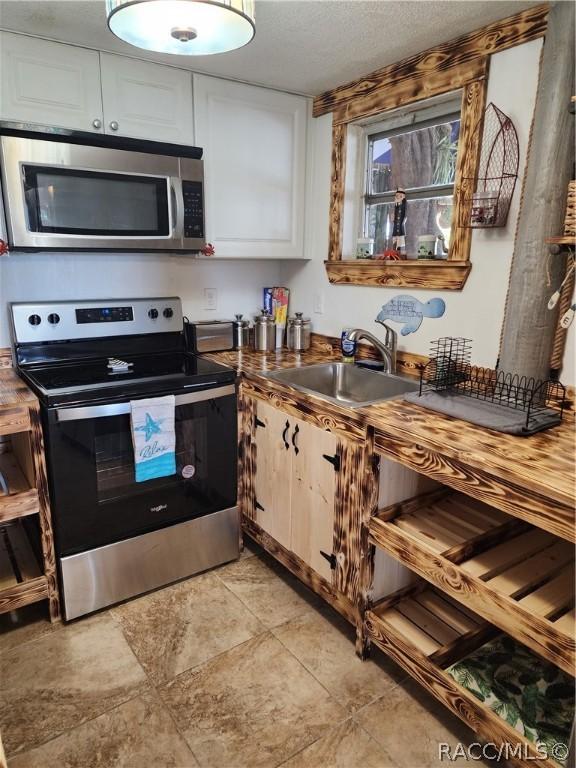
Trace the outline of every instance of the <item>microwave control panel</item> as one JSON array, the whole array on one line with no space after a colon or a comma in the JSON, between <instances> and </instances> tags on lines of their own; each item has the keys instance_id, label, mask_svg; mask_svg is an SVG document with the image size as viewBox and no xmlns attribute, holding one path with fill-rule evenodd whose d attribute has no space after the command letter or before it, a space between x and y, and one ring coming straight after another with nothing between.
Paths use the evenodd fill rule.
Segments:
<instances>
[{"instance_id":1,"label":"microwave control panel","mask_svg":"<svg viewBox=\"0 0 576 768\"><path fill-rule=\"evenodd\" d=\"M184 206L184 238L204 238L203 187L202 183L194 181L182 181L182 185Z\"/></svg>"}]
</instances>

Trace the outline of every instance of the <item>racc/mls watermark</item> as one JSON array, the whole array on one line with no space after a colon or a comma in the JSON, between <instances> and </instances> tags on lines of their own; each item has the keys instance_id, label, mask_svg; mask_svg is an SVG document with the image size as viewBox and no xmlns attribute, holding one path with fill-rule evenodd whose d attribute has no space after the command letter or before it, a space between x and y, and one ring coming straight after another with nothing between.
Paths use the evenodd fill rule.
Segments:
<instances>
[{"instance_id":1,"label":"racc/mls watermark","mask_svg":"<svg viewBox=\"0 0 576 768\"><path fill-rule=\"evenodd\" d=\"M463 759L471 761L490 760L497 762L504 762L516 758L527 762L552 758L561 763L566 760L570 749L567 744L559 742L551 746L541 742L530 745L524 742L518 743L503 743L497 744L488 742L483 744L475 742L468 744L459 743L454 746L440 742L438 746L438 757L440 761L452 762L458 759Z\"/></svg>"}]
</instances>

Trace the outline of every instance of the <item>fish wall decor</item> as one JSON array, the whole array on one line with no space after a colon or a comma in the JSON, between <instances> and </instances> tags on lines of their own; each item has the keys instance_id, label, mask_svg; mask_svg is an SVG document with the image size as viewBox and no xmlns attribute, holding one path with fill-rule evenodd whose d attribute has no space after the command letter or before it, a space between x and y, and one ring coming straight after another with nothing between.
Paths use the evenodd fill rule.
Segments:
<instances>
[{"instance_id":1,"label":"fish wall decor","mask_svg":"<svg viewBox=\"0 0 576 768\"><path fill-rule=\"evenodd\" d=\"M375 320L382 323L388 320L405 324L400 332L403 337L416 331L420 328L424 317L429 318L439 318L444 314L446 306L444 300L438 298L434 298L424 303L413 297L408 295L400 295L393 298L385 304Z\"/></svg>"}]
</instances>

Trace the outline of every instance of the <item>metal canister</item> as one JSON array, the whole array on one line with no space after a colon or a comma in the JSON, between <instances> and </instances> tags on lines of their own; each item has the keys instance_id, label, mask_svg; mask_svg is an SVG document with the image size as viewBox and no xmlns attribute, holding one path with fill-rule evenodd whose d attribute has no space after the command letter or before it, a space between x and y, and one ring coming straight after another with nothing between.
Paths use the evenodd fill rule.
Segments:
<instances>
[{"instance_id":1,"label":"metal canister","mask_svg":"<svg viewBox=\"0 0 576 768\"><path fill-rule=\"evenodd\" d=\"M310 346L311 322L309 318L304 318L302 312L296 312L294 317L288 319L287 345L290 350L299 351L307 350Z\"/></svg>"},{"instance_id":2,"label":"metal canister","mask_svg":"<svg viewBox=\"0 0 576 768\"><path fill-rule=\"evenodd\" d=\"M236 314L233 326L234 348L236 349L240 349L248 347L250 342L250 320L244 320L242 314Z\"/></svg>"},{"instance_id":3,"label":"metal canister","mask_svg":"<svg viewBox=\"0 0 576 768\"><path fill-rule=\"evenodd\" d=\"M260 315L256 316L254 322L254 350L265 352L275 350L275 343L276 327L273 317L263 309Z\"/></svg>"}]
</instances>

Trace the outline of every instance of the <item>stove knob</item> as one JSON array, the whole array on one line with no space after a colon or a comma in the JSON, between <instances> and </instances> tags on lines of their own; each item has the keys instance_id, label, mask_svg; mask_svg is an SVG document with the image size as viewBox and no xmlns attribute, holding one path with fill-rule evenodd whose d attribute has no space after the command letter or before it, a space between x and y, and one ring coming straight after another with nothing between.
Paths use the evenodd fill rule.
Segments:
<instances>
[{"instance_id":1,"label":"stove knob","mask_svg":"<svg viewBox=\"0 0 576 768\"><path fill-rule=\"evenodd\" d=\"M155 308L153 308L149 310L148 313L149 318L154 320L158 318L158 310Z\"/></svg>"},{"instance_id":2,"label":"stove knob","mask_svg":"<svg viewBox=\"0 0 576 768\"><path fill-rule=\"evenodd\" d=\"M168 308L170 307L163 309L163 316L167 319L168 319L172 318L174 313L172 308Z\"/></svg>"},{"instance_id":3,"label":"stove knob","mask_svg":"<svg viewBox=\"0 0 576 768\"><path fill-rule=\"evenodd\" d=\"M29 316L28 321L32 326L36 326L40 324L41 322L41 317L37 314L33 314Z\"/></svg>"},{"instance_id":4,"label":"stove knob","mask_svg":"<svg viewBox=\"0 0 576 768\"><path fill-rule=\"evenodd\" d=\"M49 314L47 319L50 324L55 325L59 323L60 321L60 316L56 313L52 313L50 314Z\"/></svg>"}]
</instances>

